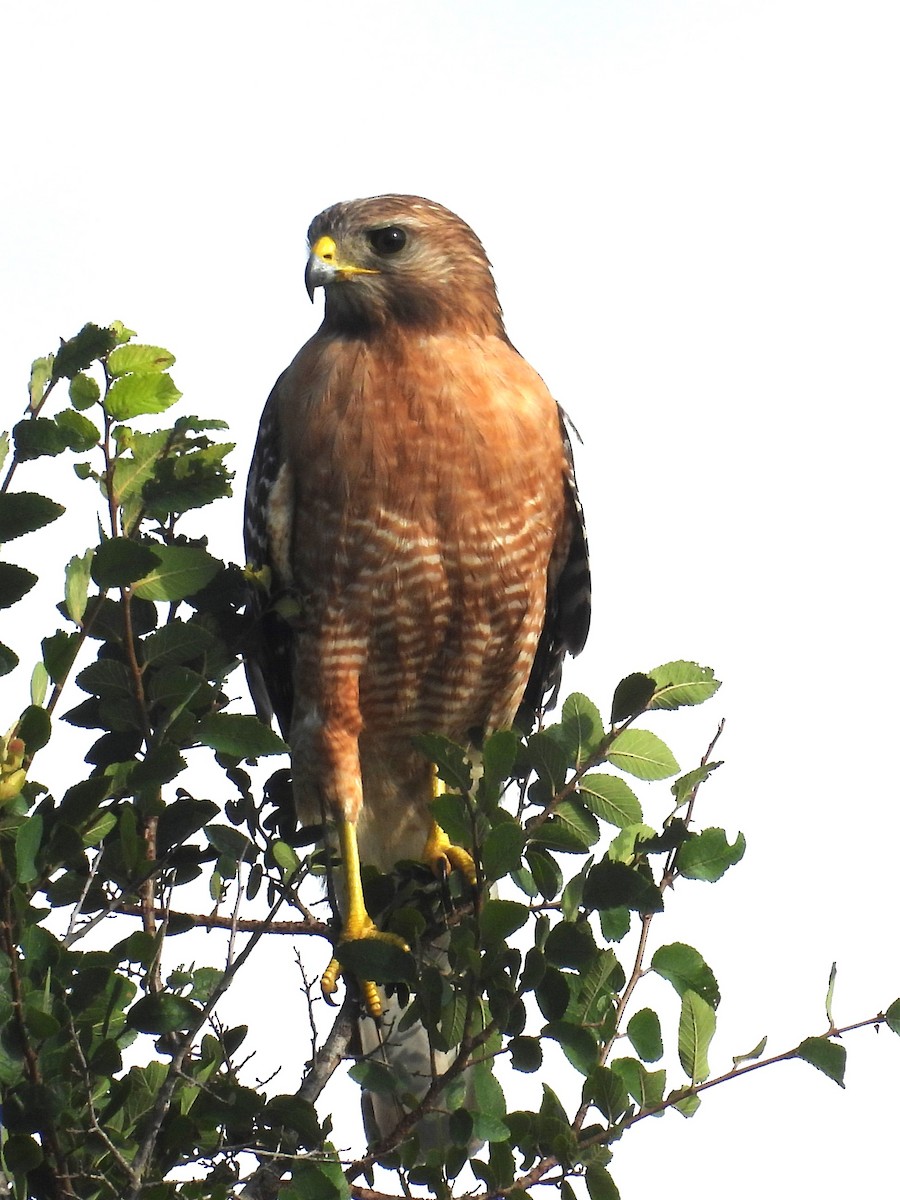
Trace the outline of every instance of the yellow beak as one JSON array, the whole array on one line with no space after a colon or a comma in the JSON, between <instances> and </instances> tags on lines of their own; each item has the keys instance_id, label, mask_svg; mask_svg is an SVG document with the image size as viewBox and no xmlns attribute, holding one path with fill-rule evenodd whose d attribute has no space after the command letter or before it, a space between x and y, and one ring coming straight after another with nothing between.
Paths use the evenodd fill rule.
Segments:
<instances>
[{"instance_id":1,"label":"yellow beak","mask_svg":"<svg viewBox=\"0 0 900 1200\"><path fill-rule=\"evenodd\" d=\"M335 282L339 282L357 275L379 274L378 270L361 267L348 263L343 263L338 260L337 245L330 236L324 235L319 237L311 248L305 272L305 282L307 293L312 301L316 287L326 287Z\"/></svg>"}]
</instances>

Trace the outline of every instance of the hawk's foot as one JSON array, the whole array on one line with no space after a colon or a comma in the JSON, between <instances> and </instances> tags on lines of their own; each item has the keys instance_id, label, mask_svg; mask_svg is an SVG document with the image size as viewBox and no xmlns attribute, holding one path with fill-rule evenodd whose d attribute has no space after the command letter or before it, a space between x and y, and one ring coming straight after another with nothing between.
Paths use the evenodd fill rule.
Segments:
<instances>
[{"instance_id":1,"label":"hawk's foot","mask_svg":"<svg viewBox=\"0 0 900 1200\"><path fill-rule=\"evenodd\" d=\"M353 921L349 919L341 937L341 942L371 939L388 942L408 952L410 948L401 936L378 930L368 914L364 912L362 920ZM366 1010L370 1016L377 1018L382 1014L382 1001L376 984L372 980L358 979L358 984ZM322 991L326 999L330 998L336 990L338 980L344 969L337 958L332 958L322 977L321 983Z\"/></svg>"},{"instance_id":2,"label":"hawk's foot","mask_svg":"<svg viewBox=\"0 0 900 1200\"><path fill-rule=\"evenodd\" d=\"M423 850L423 860L437 877L444 878L454 869L459 870L471 885L477 885L477 873L474 860L466 850L452 843L447 835L436 822L433 822Z\"/></svg>"}]
</instances>

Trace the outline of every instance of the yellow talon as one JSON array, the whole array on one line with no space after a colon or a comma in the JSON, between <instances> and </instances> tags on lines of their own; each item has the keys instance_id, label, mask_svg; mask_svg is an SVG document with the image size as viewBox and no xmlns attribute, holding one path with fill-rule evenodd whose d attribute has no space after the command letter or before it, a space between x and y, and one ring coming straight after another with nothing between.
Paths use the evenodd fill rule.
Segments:
<instances>
[{"instance_id":1,"label":"yellow talon","mask_svg":"<svg viewBox=\"0 0 900 1200\"><path fill-rule=\"evenodd\" d=\"M454 869L459 870L474 887L477 883L477 873L474 860L466 850L452 843L446 833L436 822L432 823L422 854L423 860L439 878L444 878ZM445 785L435 771L433 782L433 792L434 798L445 793Z\"/></svg>"},{"instance_id":2,"label":"yellow talon","mask_svg":"<svg viewBox=\"0 0 900 1200\"><path fill-rule=\"evenodd\" d=\"M398 935L379 931L366 910L363 895L355 824L345 820L339 827L339 840L346 882L347 902L347 914L341 938L342 942L370 939L386 941L398 946L405 951L409 950L407 943ZM382 1003L377 986L373 981L359 979L358 983L367 1012L373 1017L379 1017L382 1012ZM324 996L328 998L335 992L342 968L336 957L332 958L322 977L321 985Z\"/></svg>"}]
</instances>

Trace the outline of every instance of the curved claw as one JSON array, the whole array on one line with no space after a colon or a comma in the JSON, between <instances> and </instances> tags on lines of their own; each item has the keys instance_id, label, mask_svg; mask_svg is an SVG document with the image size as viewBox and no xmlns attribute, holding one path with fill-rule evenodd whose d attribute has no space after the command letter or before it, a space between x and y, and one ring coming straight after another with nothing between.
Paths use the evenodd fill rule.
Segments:
<instances>
[{"instance_id":1,"label":"curved claw","mask_svg":"<svg viewBox=\"0 0 900 1200\"><path fill-rule=\"evenodd\" d=\"M477 874L475 862L466 850L452 843L447 835L437 823L433 823L423 850L423 860L439 878L444 878L454 869L459 870L473 886L477 884Z\"/></svg>"},{"instance_id":2,"label":"curved claw","mask_svg":"<svg viewBox=\"0 0 900 1200\"><path fill-rule=\"evenodd\" d=\"M357 927L351 930L349 923L343 934L342 942L367 939L375 939L389 942L408 952L410 948L403 938L395 934L379 931L369 917ZM383 1006L377 984L370 980L358 979L358 984L367 1013L374 1018L382 1016ZM329 1002L337 987L337 982L344 970L336 957L333 957L322 976L321 985L324 998Z\"/></svg>"}]
</instances>

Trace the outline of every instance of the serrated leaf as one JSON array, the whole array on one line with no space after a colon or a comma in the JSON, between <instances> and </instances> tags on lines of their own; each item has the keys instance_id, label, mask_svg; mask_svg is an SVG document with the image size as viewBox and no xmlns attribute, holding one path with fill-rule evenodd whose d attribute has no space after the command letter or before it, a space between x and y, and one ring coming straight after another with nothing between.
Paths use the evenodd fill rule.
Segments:
<instances>
[{"instance_id":1,"label":"serrated leaf","mask_svg":"<svg viewBox=\"0 0 900 1200\"><path fill-rule=\"evenodd\" d=\"M396 1071L386 1064L373 1059L365 1059L357 1062L348 1070L349 1077L366 1091L381 1095L398 1096L400 1091L400 1083Z\"/></svg>"},{"instance_id":2,"label":"serrated leaf","mask_svg":"<svg viewBox=\"0 0 900 1200\"><path fill-rule=\"evenodd\" d=\"M634 673L621 680L615 690L612 704L611 721L615 725L644 711L647 707L656 688L655 681L648 676L641 673Z\"/></svg>"},{"instance_id":3,"label":"serrated leaf","mask_svg":"<svg viewBox=\"0 0 900 1200\"><path fill-rule=\"evenodd\" d=\"M0 494L0 542L7 542L43 527L57 519L65 510L64 506L38 493L24 491Z\"/></svg>"},{"instance_id":4,"label":"serrated leaf","mask_svg":"<svg viewBox=\"0 0 900 1200\"><path fill-rule=\"evenodd\" d=\"M0 642L0 677L10 673L18 665L19 659L13 650L4 644Z\"/></svg>"},{"instance_id":5,"label":"serrated leaf","mask_svg":"<svg viewBox=\"0 0 900 1200\"><path fill-rule=\"evenodd\" d=\"M174 620L142 639L141 648L143 662L148 665L178 665L186 663L201 656L215 644L215 637L196 622L185 622Z\"/></svg>"},{"instance_id":6,"label":"serrated leaf","mask_svg":"<svg viewBox=\"0 0 900 1200\"><path fill-rule=\"evenodd\" d=\"M415 746L428 758L435 763L439 778L447 785L465 794L472 788L472 772L471 765L463 748L444 736L435 734L422 734L413 739Z\"/></svg>"},{"instance_id":7,"label":"serrated leaf","mask_svg":"<svg viewBox=\"0 0 900 1200\"><path fill-rule=\"evenodd\" d=\"M289 876L295 873L300 868L300 861L294 849L289 844L277 839L272 845L272 855L277 865Z\"/></svg>"},{"instance_id":8,"label":"serrated leaf","mask_svg":"<svg viewBox=\"0 0 900 1200\"><path fill-rule=\"evenodd\" d=\"M598 1163L592 1163L586 1168L585 1179L589 1200L620 1200L619 1190L605 1166Z\"/></svg>"},{"instance_id":9,"label":"serrated leaf","mask_svg":"<svg viewBox=\"0 0 900 1200\"><path fill-rule=\"evenodd\" d=\"M833 962L831 967L825 1001L826 1015L829 1028L833 1029L835 1026L832 1009L837 968L836 962Z\"/></svg>"},{"instance_id":10,"label":"serrated leaf","mask_svg":"<svg viewBox=\"0 0 900 1200\"><path fill-rule=\"evenodd\" d=\"M525 760L554 795L562 788L565 783L569 762L566 750L548 731L540 731L527 738L524 753Z\"/></svg>"},{"instance_id":11,"label":"serrated leaf","mask_svg":"<svg viewBox=\"0 0 900 1200\"><path fill-rule=\"evenodd\" d=\"M803 1040L794 1053L797 1057L809 1063L825 1074L843 1088L847 1053L845 1048L835 1041L824 1037L813 1037Z\"/></svg>"},{"instance_id":12,"label":"serrated leaf","mask_svg":"<svg viewBox=\"0 0 900 1200\"><path fill-rule=\"evenodd\" d=\"M38 578L35 574L28 570L15 564L0 562L0 608L9 607L16 603L34 587Z\"/></svg>"},{"instance_id":13,"label":"serrated leaf","mask_svg":"<svg viewBox=\"0 0 900 1200\"><path fill-rule=\"evenodd\" d=\"M160 565L132 586L134 594L151 601L176 601L197 593L210 582L223 567L221 561L197 547L159 545L154 551L160 559Z\"/></svg>"},{"instance_id":14,"label":"serrated leaf","mask_svg":"<svg viewBox=\"0 0 900 1200\"><path fill-rule=\"evenodd\" d=\"M563 875L558 863L544 847L533 845L528 846L525 857L535 886L540 895L546 900L551 901L556 897L563 883Z\"/></svg>"},{"instance_id":15,"label":"serrated leaf","mask_svg":"<svg viewBox=\"0 0 900 1200\"><path fill-rule=\"evenodd\" d=\"M69 560L65 574L65 596L66 610L71 620L80 625L84 617L87 604L87 596L94 550L90 549L82 556L75 556Z\"/></svg>"},{"instance_id":16,"label":"serrated leaf","mask_svg":"<svg viewBox=\"0 0 900 1200\"><path fill-rule=\"evenodd\" d=\"M680 807L689 800L692 794L699 785L706 781L715 769L723 765L721 761L714 761L695 768L683 775L672 784L670 789L676 801L676 806Z\"/></svg>"},{"instance_id":17,"label":"serrated leaf","mask_svg":"<svg viewBox=\"0 0 900 1200\"><path fill-rule=\"evenodd\" d=\"M539 1069L543 1059L541 1043L538 1038L520 1035L511 1039L507 1046L511 1056L511 1064L514 1070L524 1073L533 1073Z\"/></svg>"},{"instance_id":18,"label":"serrated leaf","mask_svg":"<svg viewBox=\"0 0 900 1200\"><path fill-rule=\"evenodd\" d=\"M663 1055L663 1045L659 1018L655 1011L648 1008L644 1008L632 1016L628 1023L627 1030L627 1035L639 1057L646 1062L657 1062Z\"/></svg>"},{"instance_id":19,"label":"serrated leaf","mask_svg":"<svg viewBox=\"0 0 900 1200\"><path fill-rule=\"evenodd\" d=\"M693 990L714 1007L718 1006L720 993L714 974L696 949L683 943L673 943L658 948L651 959L651 969L669 981L681 997L688 990Z\"/></svg>"},{"instance_id":20,"label":"serrated leaf","mask_svg":"<svg viewBox=\"0 0 900 1200\"><path fill-rule=\"evenodd\" d=\"M393 942L371 938L339 942L335 954L342 966L353 973L357 979L373 980L379 983L415 983L416 965L413 955Z\"/></svg>"},{"instance_id":21,"label":"serrated leaf","mask_svg":"<svg viewBox=\"0 0 900 1200\"><path fill-rule=\"evenodd\" d=\"M573 1067L583 1075L589 1075L596 1066L599 1051L597 1040L589 1030L573 1022L562 1020L548 1023L541 1032L541 1036L556 1041Z\"/></svg>"},{"instance_id":22,"label":"serrated leaf","mask_svg":"<svg viewBox=\"0 0 900 1200\"><path fill-rule=\"evenodd\" d=\"M227 856L236 862L243 861L249 862L256 858L259 852L258 847L240 831L229 825L210 824L205 826L203 831L209 842L219 853Z\"/></svg>"},{"instance_id":23,"label":"serrated leaf","mask_svg":"<svg viewBox=\"0 0 900 1200\"><path fill-rule=\"evenodd\" d=\"M526 923L530 914L528 906L518 902L491 898L484 903L480 917L480 929L482 940L486 945L505 940Z\"/></svg>"},{"instance_id":24,"label":"serrated leaf","mask_svg":"<svg viewBox=\"0 0 900 1200\"><path fill-rule=\"evenodd\" d=\"M167 370L175 363L175 356L167 350L156 346L129 343L117 347L110 352L107 359L107 367L111 376L117 378L132 372L158 373Z\"/></svg>"},{"instance_id":25,"label":"serrated leaf","mask_svg":"<svg viewBox=\"0 0 900 1200\"><path fill-rule=\"evenodd\" d=\"M33 755L50 741L51 727L50 715L43 707L32 704L25 709L20 719L18 727L18 736L25 742L28 754Z\"/></svg>"},{"instance_id":26,"label":"serrated leaf","mask_svg":"<svg viewBox=\"0 0 900 1200\"><path fill-rule=\"evenodd\" d=\"M619 1076L629 1093L642 1109L654 1108L662 1103L665 1088L666 1070L648 1071L642 1062L630 1057L614 1060L609 1067Z\"/></svg>"},{"instance_id":27,"label":"serrated leaf","mask_svg":"<svg viewBox=\"0 0 900 1200\"><path fill-rule=\"evenodd\" d=\"M53 367L54 359L51 355L37 359L32 362L29 384L29 397L31 410L36 409L43 398L45 390L53 375Z\"/></svg>"},{"instance_id":28,"label":"serrated leaf","mask_svg":"<svg viewBox=\"0 0 900 1200\"><path fill-rule=\"evenodd\" d=\"M452 844L464 847L470 846L472 839L472 823L466 802L462 796L451 793L444 793L435 797L430 806L433 817L437 824L448 836Z\"/></svg>"},{"instance_id":29,"label":"serrated leaf","mask_svg":"<svg viewBox=\"0 0 900 1200\"><path fill-rule=\"evenodd\" d=\"M201 1009L185 997L169 993L160 993L147 994L136 1002L127 1013L126 1024L131 1028L143 1033L158 1035L189 1029L199 1020Z\"/></svg>"},{"instance_id":30,"label":"serrated leaf","mask_svg":"<svg viewBox=\"0 0 900 1200\"><path fill-rule=\"evenodd\" d=\"M884 1014L886 1023L891 1031L900 1036L900 997L886 1009Z\"/></svg>"},{"instance_id":31,"label":"serrated leaf","mask_svg":"<svg viewBox=\"0 0 900 1200\"><path fill-rule=\"evenodd\" d=\"M635 794L625 781L616 776L602 773L587 776L581 780L578 789L579 798L593 814L605 822L621 828L641 822L643 818L640 802Z\"/></svg>"},{"instance_id":32,"label":"serrated leaf","mask_svg":"<svg viewBox=\"0 0 900 1200\"><path fill-rule=\"evenodd\" d=\"M572 693L563 703L560 723L562 735L569 749L571 759L575 767L579 768L588 762L597 752L604 735L604 727L600 712L590 699L581 693Z\"/></svg>"},{"instance_id":33,"label":"serrated leaf","mask_svg":"<svg viewBox=\"0 0 900 1200\"><path fill-rule=\"evenodd\" d=\"M612 1125L619 1120L629 1107L629 1097L625 1086L620 1078L611 1068L598 1065L593 1068L584 1085L583 1093L585 1100L591 1100Z\"/></svg>"},{"instance_id":34,"label":"serrated leaf","mask_svg":"<svg viewBox=\"0 0 900 1200\"><path fill-rule=\"evenodd\" d=\"M182 395L168 374L154 371L142 371L124 375L113 382L104 401L104 407L111 418L117 421L129 420L139 415L160 413L172 406Z\"/></svg>"},{"instance_id":35,"label":"serrated leaf","mask_svg":"<svg viewBox=\"0 0 900 1200\"><path fill-rule=\"evenodd\" d=\"M688 989L682 996L682 1003L678 1034L678 1051L681 1064L693 1084L705 1081L709 1075L708 1051L716 1026L715 1011L711 1005L694 991Z\"/></svg>"},{"instance_id":36,"label":"serrated leaf","mask_svg":"<svg viewBox=\"0 0 900 1200\"><path fill-rule=\"evenodd\" d=\"M557 805L551 817L527 830L531 842L555 851L566 853L583 853L599 840L599 830L595 818L578 801L566 800Z\"/></svg>"},{"instance_id":37,"label":"serrated leaf","mask_svg":"<svg viewBox=\"0 0 900 1200\"><path fill-rule=\"evenodd\" d=\"M629 728L617 736L607 755L608 761L617 768L642 780L657 780L669 777L679 770L678 764L671 751L661 739L648 730Z\"/></svg>"},{"instance_id":38,"label":"serrated leaf","mask_svg":"<svg viewBox=\"0 0 900 1200\"><path fill-rule=\"evenodd\" d=\"M100 440L100 430L86 417L73 409L67 409L59 413L54 419L66 438L69 449L81 453L89 450L98 444Z\"/></svg>"},{"instance_id":39,"label":"serrated leaf","mask_svg":"<svg viewBox=\"0 0 900 1200\"><path fill-rule=\"evenodd\" d=\"M99 844L116 825L117 819L113 813L107 811L82 834L82 840L85 847L91 847Z\"/></svg>"},{"instance_id":40,"label":"serrated leaf","mask_svg":"<svg viewBox=\"0 0 900 1200\"><path fill-rule=\"evenodd\" d=\"M52 373L53 379L70 378L107 354L115 344L115 335L111 329L87 322L75 336L62 342L54 357Z\"/></svg>"},{"instance_id":41,"label":"serrated leaf","mask_svg":"<svg viewBox=\"0 0 900 1200\"><path fill-rule=\"evenodd\" d=\"M195 736L200 743L218 751L240 758L255 758L287 752L288 747L280 736L254 716L239 714L215 713L203 718L196 727Z\"/></svg>"},{"instance_id":42,"label":"serrated leaf","mask_svg":"<svg viewBox=\"0 0 900 1200\"><path fill-rule=\"evenodd\" d=\"M720 686L720 681L716 680L712 669L682 659L662 665L649 673L656 682L656 690L649 707L653 709L673 709L686 705L694 705L702 703L714 695Z\"/></svg>"},{"instance_id":43,"label":"serrated leaf","mask_svg":"<svg viewBox=\"0 0 900 1200\"><path fill-rule=\"evenodd\" d=\"M485 839L481 854L481 861L486 877L492 881L499 880L520 867L525 843L525 833L516 822L503 821L492 828Z\"/></svg>"},{"instance_id":44,"label":"serrated leaf","mask_svg":"<svg viewBox=\"0 0 900 1200\"><path fill-rule=\"evenodd\" d=\"M71 377L69 388L69 398L75 410L83 410L88 408L100 399L100 387L96 380L91 376L78 372Z\"/></svg>"},{"instance_id":45,"label":"serrated leaf","mask_svg":"<svg viewBox=\"0 0 900 1200\"><path fill-rule=\"evenodd\" d=\"M21 420L12 428L17 458L21 461L32 461L42 457L55 457L68 449L68 439L66 434L53 420L41 417L34 417Z\"/></svg>"},{"instance_id":46,"label":"serrated leaf","mask_svg":"<svg viewBox=\"0 0 900 1200\"><path fill-rule=\"evenodd\" d=\"M100 588L123 587L143 578L158 567L161 561L161 554L148 546L122 537L115 537L105 541L96 549L91 566L91 577Z\"/></svg>"},{"instance_id":47,"label":"serrated leaf","mask_svg":"<svg viewBox=\"0 0 900 1200\"><path fill-rule=\"evenodd\" d=\"M711 882L720 879L727 869L740 861L744 854L746 846L746 838L739 832L733 845L729 844L724 830L720 828L710 828L690 837L681 846L676 860L679 873L686 878L703 880Z\"/></svg>"},{"instance_id":48,"label":"serrated leaf","mask_svg":"<svg viewBox=\"0 0 900 1200\"><path fill-rule=\"evenodd\" d=\"M21 884L32 883L38 876L36 857L40 848L43 831L43 818L38 812L26 819L16 832L15 845L16 869L16 881Z\"/></svg>"},{"instance_id":49,"label":"serrated leaf","mask_svg":"<svg viewBox=\"0 0 900 1200\"><path fill-rule=\"evenodd\" d=\"M499 730L492 734L485 740L482 751L482 768L485 785L490 788L500 788L511 775L514 768L520 745L520 739L513 730Z\"/></svg>"},{"instance_id":50,"label":"serrated leaf","mask_svg":"<svg viewBox=\"0 0 900 1200\"><path fill-rule=\"evenodd\" d=\"M641 823L636 825L629 826L622 830L610 843L607 854L610 861L629 864L635 859L635 847L639 841L644 842L654 839L656 835L654 830L649 826Z\"/></svg>"},{"instance_id":51,"label":"serrated leaf","mask_svg":"<svg viewBox=\"0 0 900 1200\"><path fill-rule=\"evenodd\" d=\"M690 1119L698 1110L701 1103L701 1097L694 1093L688 1092L673 1102L672 1107L684 1117Z\"/></svg>"},{"instance_id":52,"label":"serrated leaf","mask_svg":"<svg viewBox=\"0 0 900 1200\"><path fill-rule=\"evenodd\" d=\"M635 867L604 858L601 862L592 867L585 884L583 902L587 907L599 910L625 908L642 913L663 911L663 900L658 887Z\"/></svg>"},{"instance_id":53,"label":"serrated leaf","mask_svg":"<svg viewBox=\"0 0 900 1200\"><path fill-rule=\"evenodd\" d=\"M764 1036L751 1051L745 1054L734 1056L732 1060L735 1067L739 1066L742 1063L755 1060L761 1057L767 1044L767 1036Z\"/></svg>"}]
</instances>

